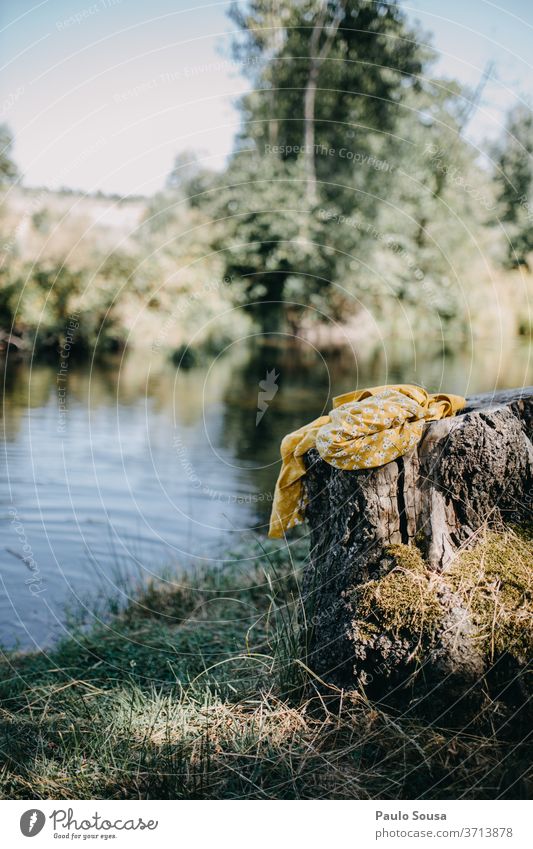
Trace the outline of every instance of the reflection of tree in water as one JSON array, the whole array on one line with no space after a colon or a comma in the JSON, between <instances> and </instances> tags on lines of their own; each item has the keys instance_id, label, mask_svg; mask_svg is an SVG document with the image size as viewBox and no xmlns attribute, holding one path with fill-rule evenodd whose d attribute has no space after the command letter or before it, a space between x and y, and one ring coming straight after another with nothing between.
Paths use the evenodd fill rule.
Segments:
<instances>
[{"instance_id":1,"label":"reflection of tree in water","mask_svg":"<svg viewBox=\"0 0 533 849\"><path fill-rule=\"evenodd\" d=\"M36 408L45 406L55 388L55 377L54 370L46 366L32 365L24 362L8 363L3 370L2 402L0 406L0 416L3 420L2 431L3 438L9 441L15 440L26 415L28 408Z\"/></svg>"},{"instance_id":2,"label":"reflection of tree in water","mask_svg":"<svg viewBox=\"0 0 533 849\"><path fill-rule=\"evenodd\" d=\"M273 342L254 346L250 351L248 357L234 373L224 395L223 416L221 432L221 444L234 456L237 463L250 467L251 488L258 492L272 492L279 468L279 445L285 434L299 427L308 420L317 416L329 408L332 365L326 365L323 358L311 348L283 342L279 344ZM260 422L256 426L256 418L260 388L259 384L273 368L278 376L276 381L278 388Z\"/></svg>"}]
</instances>

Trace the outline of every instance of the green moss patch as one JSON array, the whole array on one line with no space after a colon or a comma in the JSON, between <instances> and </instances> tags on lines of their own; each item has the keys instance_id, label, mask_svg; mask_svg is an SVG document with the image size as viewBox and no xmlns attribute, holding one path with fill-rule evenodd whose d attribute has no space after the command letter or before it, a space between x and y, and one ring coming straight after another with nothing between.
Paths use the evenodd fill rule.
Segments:
<instances>
[{"instance_id":1,"label":"green moss patch","mask_svg":"<svg viewBox=\"0 0 533 849\"><path fill-rule=\"evenodd\" d=\"M431 639L439 625L442 612L435 584L434 578L428 570L418 549L398 544L388 549L396 562L395 568L386 576L378 580L374 580L354 589L352 599L358 618L364 620L370 632L387 631L398 637L405 633L418 635L420 638Z\"/></svg>"},{"instance_id":2,"label":"green moss patch","mask_svg":"<svg viewBox=\"0 0 533 849\"><path fill-rule=\"evenodd\" d=\"M354 627L358 640L375 640L377 634L385 634L394 639L407 641L421 650L435 642L442 631L449 627L447 606L442 599L452 599L453 608L461 607L473 625L472 638L487 661L493 662L496 657L507 653L521 664L526 662L533 649L533 536L506 529L504 533L486 532L474 547L459 554L449 571L441 575L430 572L419 550L415 546L396 545L388 549L396 564L387 576L354 588L349 598L356 616Z\"/></svg>"},{"instance_id":3,"label":"green moss patch","mask_svg":"<svg viewBox=\"0 0 533 849\"><path fill-rule=\"evenodd\" d=\"M525 663L532 656L533 647L533 536L509 531L505 533L487 533L479 544L471 550L463 552L453 565L446 578L450 586L461 598L470 611L477 630L477 635L491 661L498 655L508 653L521 663Z\"/></svg>"}]
</instances>

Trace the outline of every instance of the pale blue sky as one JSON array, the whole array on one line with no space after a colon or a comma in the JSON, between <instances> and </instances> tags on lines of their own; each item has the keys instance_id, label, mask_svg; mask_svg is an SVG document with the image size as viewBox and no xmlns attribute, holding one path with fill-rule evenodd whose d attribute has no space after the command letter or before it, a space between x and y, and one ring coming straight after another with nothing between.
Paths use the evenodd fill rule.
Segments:
<instances>
[{"instance_id":1,"label":"pale blue sky","mask_svg":"<svg viewBox=\"0 0 533 849\"><path fill-rule=\"evenodd\" d=\"M249 84L230 60L228 35L233 27L226 15L230 2L196 3L192 0L69 0L2 0L0 15L0 121L7 121L15 135L14 155L28 185L67 186L92 191L98 189L123 193L150 193L161 187L177 152L189 148L200 149L212 165L219 166L230 151L239 119L234 103ZM530 58L533 29L533 2L512 0L498 4L482 0L405 0L404 10L434 34L434 43L440 54L438 68L474 86L488 60L496 61L496 80L488 83L482 105L468 130L474 142L497 134L506 110L520 96L533 97L533 77Z\"/></svg>"}]
</instances>

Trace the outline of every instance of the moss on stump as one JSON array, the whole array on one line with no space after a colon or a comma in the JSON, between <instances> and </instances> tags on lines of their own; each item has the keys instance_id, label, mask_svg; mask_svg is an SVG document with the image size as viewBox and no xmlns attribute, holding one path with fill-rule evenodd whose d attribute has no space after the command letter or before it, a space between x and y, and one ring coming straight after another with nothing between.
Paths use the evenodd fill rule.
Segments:
<instances>
[{"instance_id":1,"label":"moss on stump","mask_svg":"<svg viewBox=\"0 0 533 849\"><path fill-rule=\"evenodd\" d=\"M345 600L352 613L349 637L354 649L353 673L358 685L375 695L398 695L408 688L416 698L431 698L439 704L457 694L458 689L478 701L481 694L513 703L523 703L527 695L527 664L533 653L533 572L533 537L531 532L507 529L501 533L485 530L474 547L460 553L446 573L432 571L416 546L394 545L387 550L394 564L388 575L355 586L345 594Z\"/></svg>"}]
</instances>

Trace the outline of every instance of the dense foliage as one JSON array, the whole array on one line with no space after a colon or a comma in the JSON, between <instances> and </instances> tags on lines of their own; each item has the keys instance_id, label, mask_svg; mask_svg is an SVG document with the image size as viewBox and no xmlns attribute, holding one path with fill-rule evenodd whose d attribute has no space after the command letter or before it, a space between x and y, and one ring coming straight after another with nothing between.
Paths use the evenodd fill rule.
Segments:
<instances>
[{"instance_id":1,"label":"dense foliage","mask_svg":"<svg viewBox=\"0 0 533 849\"><path fill-rule=\"evenodd\" d=\"M511 111L508 118L505 134L501 144L496 151L497 170L495 175L499 190L498 198L501 206L500 214L508 238L507 253L508 261L513 265L527 264L527 257L533 248L533 115L530 109L520 104Z\"/></svg>"}]
</instances>

